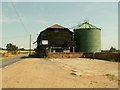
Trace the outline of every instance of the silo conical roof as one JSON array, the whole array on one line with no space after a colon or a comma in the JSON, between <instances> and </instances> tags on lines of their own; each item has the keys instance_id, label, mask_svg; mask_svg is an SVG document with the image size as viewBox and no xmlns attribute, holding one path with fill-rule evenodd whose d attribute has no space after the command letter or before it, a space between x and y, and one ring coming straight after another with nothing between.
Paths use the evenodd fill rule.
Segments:
<instances>
[{"instance_id":1,"label":"silo conical roof","mask_svg":"<svg viewBox=\"0 0 120 90\"><path fill-rule=\"evenodd\" d=\"M81 24L76 26L74 29L97 29L101 30L101 29L93 25L88 22L85 22Z\"/></svg>"}]
</instances>

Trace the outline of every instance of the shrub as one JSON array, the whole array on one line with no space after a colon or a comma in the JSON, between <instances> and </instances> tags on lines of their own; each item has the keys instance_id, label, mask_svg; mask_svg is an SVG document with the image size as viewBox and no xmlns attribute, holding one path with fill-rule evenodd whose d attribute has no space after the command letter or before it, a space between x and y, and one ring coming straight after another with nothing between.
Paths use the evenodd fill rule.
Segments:
<instances>
[{"instance_id":1,"label":"shrub","mask_svg":"<svg viewBox=\"0 0 120 90\"><path fill-rule=\"evenodd\" d=\"M6 49L7 51L13 53L11 54L16 54L18 50L18 47L17 46L10 43L6 45Z\"/></svg>"}]
</instances>

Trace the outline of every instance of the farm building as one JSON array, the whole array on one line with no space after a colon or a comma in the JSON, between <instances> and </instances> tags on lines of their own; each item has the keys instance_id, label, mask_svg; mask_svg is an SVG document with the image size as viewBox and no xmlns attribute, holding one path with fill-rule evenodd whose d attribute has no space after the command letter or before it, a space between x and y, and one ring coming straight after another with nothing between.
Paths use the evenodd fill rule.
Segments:
<instances>
[{"instance_id":1,"label":"farm building","mask_svg":"<svg viewBox=\"0 0 120 90\"><path fill-rule=\"evenodd\" d=\"M37 54L42 57L47 56L47 53L64 52L64 53L77 52L89 53L90 52L94 53L95 52L101 52L101 29L96 27L96 26L93 25L88 22L85 22L81 24L76 26L75 28L74 26L74 33L71 31L69 29L57 24L55 24L47 28L41 32L40 33L37 39Z\"/></svg>"},{"instance_id":2,"label":"farm building","mask_svg":"<svg viewBox=\"0 0 120 90\"><path fill-rule=\"evenodd\" d=\"M76 26L74 29L74 39L76 42L76 46L75 51L78 52L101 52L101 29L93 25L88 22L85 22L81 24Z\"/></svg>"},{"instance_id":3,"label":"farm building","mask_svg":"<svg viewBox=\"0 0 120 90\"><path fill-rule=\"evenodd\" d=\"M41 57L46 56L47 53L50 52L54 53L57 52L74 52L75 43L73 39L73 32L69 30L69 29L57 24L55 24L45 29L44 31L40 32L40 33L37 39L37 52Z\"/></svg>"}]
</instances>

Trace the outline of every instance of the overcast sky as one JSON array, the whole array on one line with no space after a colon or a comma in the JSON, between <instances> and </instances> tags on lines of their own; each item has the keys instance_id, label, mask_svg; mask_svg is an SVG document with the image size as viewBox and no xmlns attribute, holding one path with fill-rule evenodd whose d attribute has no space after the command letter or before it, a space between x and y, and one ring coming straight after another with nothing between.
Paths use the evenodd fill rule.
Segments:
<instances>
[{"instance_id":1,"label":"overcast sky","mask_svg":"<svg viewBox=\"0 0 120 90\"><path fill-rule=\"evenodd\" d=\"M118 48L118 2L61 2L63 3L57 2L43 2L45 3L39 2L2 2L2 21L0 18L0 24L2 24L2 46L5 47L7 43L12 43L17 45L18 47L22 48L29 48L29 38L31 33L32 35L32 42L36 41L37 36L41 31L50 26L57 23L68 28L75 26L75 25L83 23L86 20L90 22L92 24L100 28L101 28L101 48L104 49L108 49L112 46L116 48ZM31 46L34 48L36 47L36 44Z\"/></svg>"}]
</instances>

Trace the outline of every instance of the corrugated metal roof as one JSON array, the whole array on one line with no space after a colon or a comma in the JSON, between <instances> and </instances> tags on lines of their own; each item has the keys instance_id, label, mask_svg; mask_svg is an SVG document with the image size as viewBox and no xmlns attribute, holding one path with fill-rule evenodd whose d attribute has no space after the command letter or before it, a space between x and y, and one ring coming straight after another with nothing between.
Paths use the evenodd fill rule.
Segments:
<instances>
[{"instance_id":1,"label":"corrugated metal roof","mask_svg":"<svg viewBox=\"0 0 120 90\"><path fill-rule=\"evenodd\" d=\"M76 29L101 29L93 25L88 22L84 22L83 24L78 25L73 28Z\"/></svg>"},{"instance_id":2,"label":"corrugated metal roof","mask_svg":"<svg viewBox=\"0 0 120 90\"><path fill-rule=\"evenodd\" d=\"M66 27L63 27L63 26L56 24L53 25L47 28L62 28L62 29Z\"/></svg>"}]
</instances>

